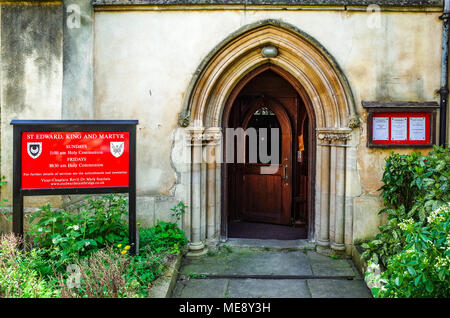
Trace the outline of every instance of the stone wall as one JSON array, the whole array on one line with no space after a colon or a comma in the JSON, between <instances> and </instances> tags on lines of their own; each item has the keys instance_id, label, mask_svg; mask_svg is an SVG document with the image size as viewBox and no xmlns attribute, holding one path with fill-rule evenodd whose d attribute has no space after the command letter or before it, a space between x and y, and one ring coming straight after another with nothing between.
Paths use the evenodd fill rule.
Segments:
<instances>
[{"instance_id":1,"label":"stone wall","mask_svg":"<svg viewBox=\"0 0 450 318\"><path fill-rule=\"evenodd\" d=\"M1 173L11 182L12 130L9 124L11 119L138 119L137 170L138 218L144 225L152 225L158 220L169 220L169 210L178 200L189 201L181 184L182 176L172 159L177 156L174 139L177 135L178 117L186 100L186 93L194 77L198 75L199 67L216 47L220 46L225 39L244 26L270 19L293 25L316 40L333 56L349 83L361 122L361 127L353 132L351 143L355 150L354 178L346 186L354 199L353 240L362 240L375 233L382 219L377 214L382 203L378 195L384 160L391 150L367 149L366 113L360 104L364 100L400 101L439 101L435 92L440 85L441 22L439 18L441 1L433 0L424 1L354 0L350 4L363 7L354 10L344 5L350 2L337 0L300 1L244 1L255 6L226 7L231 3L242 5L243 1L205 1L210 5L220 3L220 7L201 7L202 1L185 1L176 3L196 6L178 7L169 1L151 1L153 6L128 7L121 4L140 5L147 1L96 0L94 9L88 0L67 0L63 1L22 1L18 4L2 4L0 8L1 61ZM80 10L80 26L68 27L67 20L73 12L68 9L75 4ZM364 12L368 2L385 6L398 5L380 12ZM26 200L26 205L33 207L41 205L48 198L34 198ZM11 186L6 186L2 191L2 197L11 201ZM53 197L51 201L54 206L61 204L61 198ZM322 5L320 9L309 10L308 5ZM394 149L404 153L411 151ZM256 6L265 5L264 10Z\"/></svg>"},{"instance_id":2,"label":"stone wall","mask_svg":"<svg viewBox=\"0 0 450 318\"><path fill-rule=\"evenodd\" d=\"M441 22L438 13L412 12L387 12L379 15L379 25L368 23L374 16L367 12L333 11L306 11L302 12L282 11L233 10L183 11L102 11L98 8L95 17L95 104L98 118L127 118L140 120L138 136L138 192L142 195L155 195L174 196L174 185L181 181L169 160L172 150L172 134L177 125L177 116L181 112L187 88L199 65L221 41L243 26L266 19L276 19L293 25L311 36L324 46L336 60L347 77L353 92L362 124L357 137L357 171L360 181L352 183L352 193L358 198L355 202L355 225L364 223L368 233L375 233L380 220L377 214L381 201L377 196L385 158L391 150L366 149L366 113L361 104L362 100L421 101L438 101L435 91L440 85ZM367 238L366 234L355 229L355 239ZM369 213L369 217L357 211ZM410 151L394 149L401 152Z\"/></svg>"},{"instance_id":3,"label":"stone wall","mask_svg":"<svg viewBox=\"0 0 450 318\"><path fill-rule=\"evenodd\" d=\"M11 203L12 163L12 128L9 123L13 119L61 119L62 57L62 46L63 42L62 25L62 10L60 1L51 1L27 2L17 2L0 3L1 60L1 91L0 95L1 115L1 175L6 177L9 185L3 187L1 193L2 199L8 200L7 205ZM35 206L47 201L57 206L61 203L61 197L55 197L41 198L35 197L25 200L26 206Z\"/></svg>"}]
</instances>

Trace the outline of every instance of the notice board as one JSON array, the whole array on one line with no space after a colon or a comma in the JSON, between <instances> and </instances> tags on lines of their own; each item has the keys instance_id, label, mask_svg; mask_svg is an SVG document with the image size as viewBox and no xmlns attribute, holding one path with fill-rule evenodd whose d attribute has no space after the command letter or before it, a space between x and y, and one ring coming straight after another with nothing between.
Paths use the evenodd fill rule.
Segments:
<instances>
[{"instance_id":1,"label":"notice board","mask_svg":"<svg viewBox=\"0 0 450 318\"><path fill-rule=\"evenodd\" d=\"M440 106L434 102L423 103L407 102L363 102L363 106L368 110L367 121L367 147L383 147L387 148L391 147L427 147L431 146L435 143L436 125L436 109Z\"/></svg>"},{"instance_id":2,"label":"notice board","mask_svg":"<svg viewBox=\"0 0 450 318\"><path fill-rule=\"evenodd\" d=\"M18 235L23 236L23 196L86 194L128 193L129 207L129 229L130 253L135 254L137 236L136 225L136 132L137 120L14 120L10 122L13 127L13 232Z\"/></svg>"}]
</instances>

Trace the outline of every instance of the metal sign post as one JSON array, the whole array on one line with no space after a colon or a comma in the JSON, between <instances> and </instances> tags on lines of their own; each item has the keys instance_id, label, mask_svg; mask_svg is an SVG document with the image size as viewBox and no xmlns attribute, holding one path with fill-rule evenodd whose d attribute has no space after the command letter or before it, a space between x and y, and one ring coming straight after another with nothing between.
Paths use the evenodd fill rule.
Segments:
<instances>
[{"instance_id":1,"label":"metal sign post","mask_svg":"<svg viewBox=\"0 0 450 318\"><path fill-rule=\"evenodd\" d=\"M130 254L136 255L136 130L137 120L47 120L43 121L29 120L13 120L10 124L14 126L13 135L13 231L16 235L23 236L24 205L23 200L24 196L55 195L124 193L129 193L129 234Z\"/></svg>"}]
</instances>

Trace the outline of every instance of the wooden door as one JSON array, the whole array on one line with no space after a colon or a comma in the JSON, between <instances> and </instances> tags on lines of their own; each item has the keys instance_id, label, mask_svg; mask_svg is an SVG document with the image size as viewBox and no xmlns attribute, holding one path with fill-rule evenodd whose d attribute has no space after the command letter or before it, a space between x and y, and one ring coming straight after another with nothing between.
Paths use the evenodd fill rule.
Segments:
<instances>
[{"instance_id":1,"label":"wooden door","mask_svg":"<svg viewBox=\"0 0 450 318\"><path fill-rule=\"evenodd\" d=\"M292 127L285 108L281 103L274 99L268 98L262 98L253 103L243 118L242 127L246 131L250 128L254 128L257 133L258 142L257 147L257 155L251 160L250 150L255 151L255 148L250 149L249 138L246 138L245 146L245 163L238 164L237 175L238 179L236 192L238 196L237 209L241 220L253 222L263 222L288 225L291 221L292 183ZM262 136L261 128L267 128L267 134L267 154L272 155L278 153L274 162L267 163L267 158L261 158L259 149ZM278 150L272 142L271 129L279 129Z\"/></svg>"}]
</instances>

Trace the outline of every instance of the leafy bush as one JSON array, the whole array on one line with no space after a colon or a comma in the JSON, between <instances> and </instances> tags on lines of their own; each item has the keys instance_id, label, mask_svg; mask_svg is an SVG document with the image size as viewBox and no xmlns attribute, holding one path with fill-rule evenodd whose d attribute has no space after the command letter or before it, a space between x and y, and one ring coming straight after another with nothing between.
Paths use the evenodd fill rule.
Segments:
<instances>
[{"instance_id":1,"label":"leafy bush","mask_svg":"<svg viewBox=\"0 0 450 318\"><path fill-rule=\"evenodd\" d=\"M156 226L148 229L140 229L140 245L145 247L155 252L168 251L171 253L177 253L186 245L187 241L185 234L181 229L179 229L176 223L159 221ZM173 216L178 222L184 214L187 206L181 201L171 209L172 213L172 218Z\"/></svg>"},{"instance_id":2,"label":"leafy bush","mask_svg":"<svg viewBox=\"0 0 450 318\"><path fill-rule=\"evenodd\" d=\"M183 231L177 227L176 223L170 223L159 221L156 226L146 229L140 229L140 245L145 246L150 249L156 252L167 251L167 250L173 253L177 253L187 244L187 240Z\"/></svg>"},{"instance_id":3,"label":"leafy bush","mask_svg":"<svg viewBox=\"0 0 450 318\"><path fill-rule=\"evenodd\" d=\"M383 285L378 288L372 289L374 293L377 297L450 297L450 205L446 205L434 211L427 219L426 226L419 222L415 222L411 218L399 224L403 232L403 237L407 244L405 250L393 256L388 263L384 272L378 278Z\"/></svg>"},{"instance_id":4,"label":"leafy bush","mask_svg":"<svg viewBox=\"0 0 450 318\"><path fill-rule=\"evenodd\" d=\"M382 194L386 208L379 212L388 214L387 224L379 227L380 232L375 239L361 245L367 250L361 256L368 261L370 266L379 265L383 273L377 278L383 285L373 289L374 295L382 297L432 297L449 295L450 291L449 283L450 279L449 274L449 206L450 150L435 146L433 151L426 156L414 153L407 155L392 154L386 161L386 166L383 178ZM374 274L369 272L367 279L373 281Z\"/></svg>"},{"instance_id":5,"label":"leafy bush","mask_svg":"<svg viewBox=\"0 0 450 318\"><path fill-rule=\"evenodd\" d=\"M391 257L403 251L407 243L406 238L402 235L403 231L400 227L401 223L409 219L424 224L427 216L433 211L447 204L450 200L449 182L450 176L450 150L435 146L433 151L426 156L414 153L406 155L393 154L386 159L386 165L382 180L384 184L381 188L386 208L379 212L388 214L387 224L380 226L380 233L371 241L362 245L366 250L362 255L366 260L370 260L385 267L389 262Z\"/></svg>"},{"instance_id":6,"label":"leafy bush","mask_svg":"<svg viewBox=\"0 0 450 318\"><path fill-rule=\"evenodd\" d=\"M33 240L36 246L46 249L51 257L61 260L61 265L73 262L74 258L85 256L92 252L109 245L127 240L128 230L127 225L127 221L125 217L128 213L128 208L125 196L121 195L106 195L97 200L90 198L84 204L79 207L80 213L71 213L64 210L56 209L52 209L49 204L45 205L32 215L30 222L38 221L30 225L30 230L28 234Z\"/></svg>"}]
</instances>

